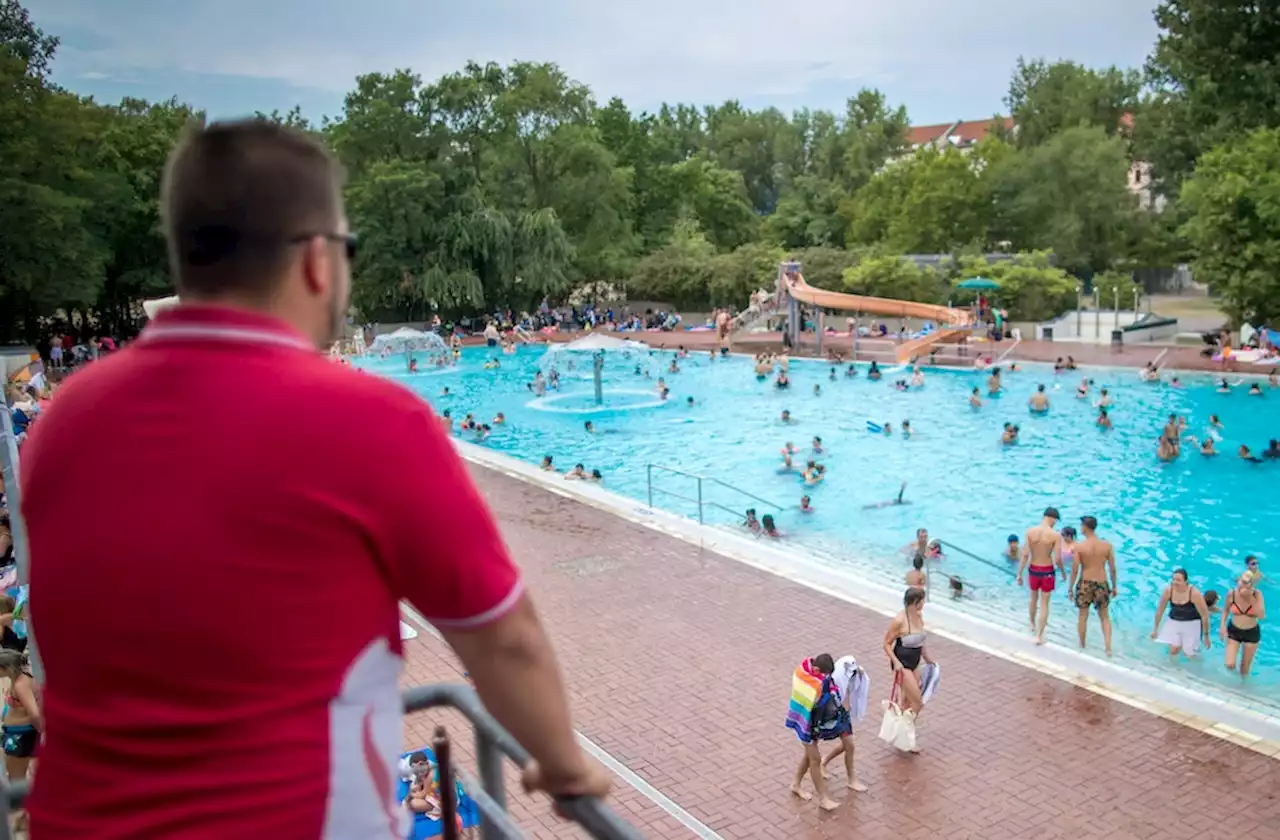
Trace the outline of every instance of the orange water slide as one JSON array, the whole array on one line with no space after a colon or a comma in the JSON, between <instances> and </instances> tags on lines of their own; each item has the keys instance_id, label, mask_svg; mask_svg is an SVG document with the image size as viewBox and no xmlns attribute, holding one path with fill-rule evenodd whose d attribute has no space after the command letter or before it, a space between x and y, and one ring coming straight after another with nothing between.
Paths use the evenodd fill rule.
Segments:
<instances>
[{"instance_id":1,"label":"orange water slide","mask_svg":"<svg viewBox=\"0 0 1280 840\"><path fill-rule=\"evenodd\" d=\"M928 335L897 345L896 355L899 362L905 362L933 345L968 332L973 322L971 314L965 310L946 306L893 299L832 292L815 288L808 285L800 273L788 273L784 275L788 293L798 301L822 308L905 318L909 317L935 321L939 328Z\"/></svg>"}]
</instances>

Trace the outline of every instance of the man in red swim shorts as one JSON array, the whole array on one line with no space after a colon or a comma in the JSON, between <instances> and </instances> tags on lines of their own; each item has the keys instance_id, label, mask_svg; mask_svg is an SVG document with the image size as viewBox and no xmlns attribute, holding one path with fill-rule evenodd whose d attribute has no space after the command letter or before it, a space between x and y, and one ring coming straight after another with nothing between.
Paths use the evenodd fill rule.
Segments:
<instances>
[{"instance_id":1,"label":"man in red swim shorts","mask_svg":"<svg viewBox=\"0 0 1280 840\"><path fill-rule=\"evenodd\" d=\"M1038 644L1044 644L1044 634L1049 615L1051 595L1055 588L1055 568L1066 581L1066 573L1062 558L1062 539L1055 529L1060 515L1055 507L1045 509L1042 522L1027 531L1018 569L1017 584L1022 585L1024 571L1028 573L1030 594L1029 603L1030 626Z\"/></svg>"}]
</instances>

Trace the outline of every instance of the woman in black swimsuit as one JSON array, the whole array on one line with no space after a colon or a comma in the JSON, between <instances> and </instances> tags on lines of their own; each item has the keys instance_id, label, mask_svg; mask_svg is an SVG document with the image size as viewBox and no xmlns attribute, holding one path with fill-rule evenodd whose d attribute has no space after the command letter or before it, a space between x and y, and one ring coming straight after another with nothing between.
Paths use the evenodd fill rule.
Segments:
<instances>
[{"instance_id":1,"label":"woman in black swimsuit","mask_svg":"<svg viewBox=\"0 0 1280 840\"><path fill-rule=\"evenodd\" d=\"M920 664L932 662L925 647L927 635L922 616L925 600L925 589L910 587L904 593L904 609L891 621L884 638L884 650L896 677L900 673L902 677L902 703L904 711L911 710L918 716L923 705L919 673Z\"/></svg>"},{"instance_id":2,"label":"woman in black swimsuit","mask_svg":"<svg viewBox=\"0 0 1280 840\"><path fill-rule=\"evenodd\" d=\"M1261 637L1260 621L1265 617L1265 603L1262 593L1255 589L1255 573L1245 572L1239 579L1237 586L1227 595L1226 606L1221 615L1220 636L1226 644L1225 665L1228 670L1235 670L1239 658L1239 672L1242 677L1248 675Z\"/></svg>"}]
</instances>

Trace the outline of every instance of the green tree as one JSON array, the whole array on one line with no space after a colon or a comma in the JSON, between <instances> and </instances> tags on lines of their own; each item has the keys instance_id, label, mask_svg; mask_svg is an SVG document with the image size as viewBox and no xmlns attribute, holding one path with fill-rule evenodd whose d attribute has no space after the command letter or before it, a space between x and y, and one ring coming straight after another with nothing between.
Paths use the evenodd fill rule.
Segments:
<instances>
[{"instance_id":1,"label":"green tree","mask_svg":"<svg viewBox=\"0 0 1280 840\"><path fill-rule=\"evenodd\" d=\"M678 222L666 246L640 259L628 285L629 298L669 302L681 307L702 305L708 302L708 289L711 265L716 253L715 247L701 231L695 219L686 217Z\"/></svg>"},{"instance_id":2,"label":"green tree","mask_svg":"<svg viewBox=\"0 0 1280 840\"><path fill-rule=\"evenodd\" d=\"M760 289L773 290L779 265L787 253L778 246L758 242L746 244L729 253L719 254L713 257L708 268L709 303L714 306L733 306L742 307L754 292Z\"/></svg>"},{"instance_id":3,"label":"green tree","mask_svg":"<svg viewBox=\"0 0 1280 840\"><path fill-rule=\"evenodd\" d=\"M914 262L899 255L886 254L867 257L855 266L844 271L843 280L844 290L855 294L931 303L943 303L945 288L939 275L931 268L919 266Z\"/></svg>"},{"instance_id":4,"label":"green tree","mask_svg":"<svg viewBox=\"0 0 1280 840\"><path fill-rule=\"evenodd\" d=\"M1182 202L1189 216L1183 231L1195 250L1194 271L1217 294L1233 322L1267 323L1280 317L1280 129L1260 129L1215 147L1205 154L1195 172L1183 187Z\"/></svg>"},{"instance_id":5,"label":"green tree","mask_svg":"<svg viewBox=\"0 0 1280 840\"><path fill-rule=\"evenodd\" d=\"M1016 141L1023 148L1040 145L1064 130L1082 125L1097 126L1109 135L1121 131L1125 117L1137 109L1142 82L1141 74L1134 70L1122 70L1113 66L1102 70L1094 70L1069 61L1048 63L1041 59L1026 61L1020 58L1016 65L1005 102L1017 126Z\"/></svg>"},{"instance_id":6,"label":"green tree","mask_svg":"<svg viewBox=\"0 0 1280 840\"><path fill-rule=\"evenodd\" d=\"M986 276L999 284L999 289L992 294L997 305L1009 311L1011 319L1035 321L1048 320L1074 307L1076 291L1079 281L1057 266L1048 251L1018 253L1014 259L991 263L979 256L966 256L961 259L955 275L957 279L978 276ZM949 295L960 302L966 298L963 290L956 289Z\"/></svg>"},{"instance_id":7,"label":"green tree","mask_svg":"<svg viewBox=\"0 0 1280 840\"><path fill-rule=\"evenodd\" d=\"M926 148L886 167L855 195L850 203L852 219L847 241L869 245L882 244L886 250L896 253L947 253L969 244L984 242L991 200L988 188L981 176L980 160L956 149L937 150Z\"/></svg>"},{"instance_id":8,"label":"green tree","mask_svg":"<svg viewBox=\"0 0 1280 840\"><path fill-rule=\"evenodd\" d=\"M1043 144L1005 157L990 171L996 211L991 238L1010 241L1017 250L1051 249L1064 269L1075 272L1090 273L1104 270L1126 255L1137 211L1136 200L1126 185L1130 163L1124 141L1105 132L1100 126L1081 126L1064 130Z\"/></svg>"},{"instance_id":9,"label":"green tree","mask_svg":"<svg viewBox=\"0 0 1280 840\"><path fill-rule=\"evenodd\" d=\"M1136 133L1144 159L1151 161L1162 189L1172 195L1191 172L1200 154L1240 133L1261 127L1280 127L1280 64L1275 60L1280 47L1280 5L1250 0L1163 0L1154 13L1161 32L1146 67L1148 81L1156 90L1151 107L1140 112Z\"/></svg>"}]
</instances>

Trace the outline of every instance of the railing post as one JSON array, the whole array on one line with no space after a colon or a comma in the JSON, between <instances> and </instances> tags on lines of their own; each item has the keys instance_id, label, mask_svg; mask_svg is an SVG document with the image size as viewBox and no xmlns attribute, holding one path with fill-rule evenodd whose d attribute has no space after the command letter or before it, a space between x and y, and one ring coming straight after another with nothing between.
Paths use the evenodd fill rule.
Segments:
<instances>
[{"instance_id":1,"label":"railing post","mask_svg":"<svg viewBox=\"0 0 1280 840\"><path fill-rule=\"evenodd\" d=\"M703 500L703 481L700 475L697 479L698 501L698 516L700 525L704 525Z\"/></svg>"},{"instance_id":2,"label":"railing post","mask_svg":"<svg viewBox=\"0 0 1280 840\"><path fill-rule=\"evenodd\" d=\"M495 803L505 811L507 807L503 776L502 755L496 744L486 733L482 727L477 725L475 729L476 735L476 754L478 771L482 788ZM480 840L502 840L503 834L491 821L481 814L480 821Z\"/></svg>"}]
</instances>

